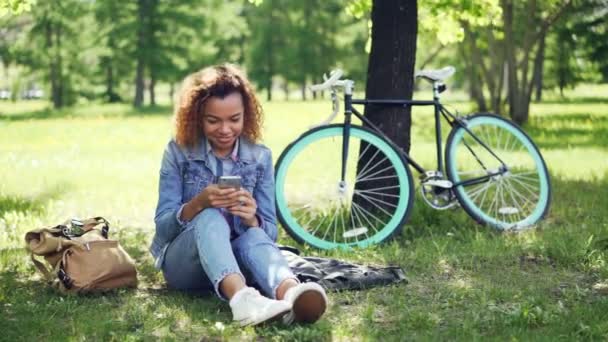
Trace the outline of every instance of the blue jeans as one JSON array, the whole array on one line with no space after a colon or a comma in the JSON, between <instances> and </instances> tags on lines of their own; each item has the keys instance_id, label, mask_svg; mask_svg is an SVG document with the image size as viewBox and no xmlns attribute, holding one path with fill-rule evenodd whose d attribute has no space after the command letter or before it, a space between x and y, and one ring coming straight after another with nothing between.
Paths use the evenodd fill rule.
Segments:
<instances>
[{"instance_id":1,"label":"blue jeans","mask_svg":"<svg viewBox=\"0 0 608 342\"><path fill-rule=\"evenodd\" d=\"M254 283L268 298L275 298L277 288L282 281L290 278L297 279L289 267L286 261L275 244L261 228L253 227L248 229L242 234L231 241L231 230L226 219L218 209L208 208L199 213L193 220L187 229L180 233L168 246L162 268L164 276L170 288L189 291L215 291L220 298L226 299L219 290L219 284L228 274L239 274L250 285Z\"/></svg>"}]
</instances>

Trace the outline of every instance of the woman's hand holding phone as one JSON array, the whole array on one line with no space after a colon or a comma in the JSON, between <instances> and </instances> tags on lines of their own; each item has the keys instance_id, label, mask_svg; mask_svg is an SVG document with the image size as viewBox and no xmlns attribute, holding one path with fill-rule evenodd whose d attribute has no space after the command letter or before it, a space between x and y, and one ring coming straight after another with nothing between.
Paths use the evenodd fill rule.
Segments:
<instances>
[{"instance_id":1,"label":"woman's hand holding phone","mask_svg":"<svg viewBox=\"0 0 608 342\"><path fill-rule=\"evenodd\" d=\"M242 223L249 227L259 227L260 225L256 216L257 208L257 202L249 192L243 189L241 189L230 195L229 194L230 198L235 198L236 202L232 205L227 207L228 212L236 216L240 217Z\"/></svg>"},{"instance_id":2,"label":"woman's hand holding phone","mask_svg":"<svg viewBox=\"0 0 608 342\"><path fill-rule=\"evenodd\" d=\"M242 222L249 227L258 226L260 223L255 215L257 211L257 203L251 194L247 190L231 188L221 188L216 183L208 186L196 196L192 199L182 212L182 219L190 220L205 208L225 208L230 213L241 218Z\"/></svg>"},{"instance_id":3,"label":"woman's hand holding phone","mask_svg":"<svg viewBox=\"0 0 608 342\"><path fill-rule=\"evenodd\" d=\"M205 188L199 195L201 198L204 208L212 207L215 208L226 208L234 205L236 201L238 201L235 197L238 190L231 188L220 188L217 184L212 184Z\"/></svg>"}]
</instances>

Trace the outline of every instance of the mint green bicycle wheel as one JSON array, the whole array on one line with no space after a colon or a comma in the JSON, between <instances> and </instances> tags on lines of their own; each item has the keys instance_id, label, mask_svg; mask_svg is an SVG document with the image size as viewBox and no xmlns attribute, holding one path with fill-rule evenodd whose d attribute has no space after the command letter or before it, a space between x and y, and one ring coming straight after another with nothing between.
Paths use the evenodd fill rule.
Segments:
<instances>
[{"instance_id":1,"label":"mint green bicycle wheel","mask_svg":"<svg viewBox=\"0 0 608 342\"><path fill-rule=\"evenodd\" d=\"M455 184L484 176L493 175L484 181L469 185L459 185L454 187L454 193L465 211L478 222L501 230L525 228L536 223L546 215L550 205L551 185L546 165L540 152L528 135L513 123L498 116L487 114L477 114L465 119L466 129L461 126L455 126L449 135L446 147L446 165L448 178ZM492 154L470 134L472 133L490 149Z\"/></svg>"},{"instance_id":2,"label":"mint green bicycle wheel","mask_svg":"<svg viewBox=\"0 0 608 342\"><path fill-rule=\"evenodd\" d=\"M411 173L400 154L388 143L370 130L357 126L351 126L345 180L341 181L343 125L339 124L320 127L305 133L286 148L278 159L275 171L277 216L286 231L297 241L322 249L364 247L382 242L392 237L400 231L410 212L413 198L413 186Z\"/></svg>"}]
</instances>

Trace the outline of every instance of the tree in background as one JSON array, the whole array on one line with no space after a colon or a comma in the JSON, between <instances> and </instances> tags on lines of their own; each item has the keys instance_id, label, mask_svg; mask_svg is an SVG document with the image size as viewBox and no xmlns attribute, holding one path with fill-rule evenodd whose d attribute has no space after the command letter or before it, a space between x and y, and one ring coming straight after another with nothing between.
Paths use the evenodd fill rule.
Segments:
<instances>
[{"instance_id":1,"label":"tree in background","mask_svg":"<svg viewBox=\"0 0 608 342\"><path fill-rule=\"evenodd\" d=\"M530 0L516 3L512 0L500 0L503 13L504 46L505 52L508 93L509 113L512 120L521 125L528 120L532 92L535 81L533 75L537 76L541 74L529 69L542 67L539 63L533 63L536 56L544 53L544 47L541 43L545 38L549 29L571 5L570 0L560 1L549 0L545 1Z\"/></svg>"},{"instance_id":2,"label":"tree in background","mask_svg":"<svg viewBox=\"0 0 608 342\"><path fill-rule=\"evenodd\" d=\"M34 69L42 69L45 77L49 82L51 91L51 99L54 107L58 108L75 103L77 99L77 83L83 82L82 75L86 68L84 59L87 51L91 47L90 43L83 40L84 32L90 33L91 23L84 14L88 9L88 5L80 1L72 0L65 1L55 0L50 0L40 3L33 7L32 12L34 23L29 32L30 43L27 50L31 57L27 65Z\"/></svg>"},{"instance_id":3,"label":"tree in background","mask_svg":"<svg viewBox=\"0 0 608 342\"><path fill-rule=\"evenodd\" d=\"M254 83L272 98L273 82L279 81L287 96L291 87L298 86L303 98L308 98L307 85L320 82L323 73L337 67L345 69L349 78L367 83L368 54L371 50L371 0L337 0L296 2L284 0L242 0L227 2L216 0L184 0L176 1L142 0L127 2L107 1L52 0L35 3L31 0L0 0L0 10L9 16L1 19L0 56L5 69L20 70L20 81L43 78L55 107L71 104L79 98L103 97L105 101L132 100L135 106L144 106L144 94L151 105L156 102L156 88L159 83L172 87L188 72L206 65L228 61L244 65ZM479 109L503 112L507 102L513 119L521 123L527 119L531 94L535 91L539 99L544 85L572 86L578 80L593 81L606 80L608 75L606 24L607 0L523 0L430 0L419 3L418 10L417 68L435 68L445 64L456 65L460 71L449 83L453 86L466 85ZM567 20L567 25L558 21L562 16Z\"/></svg>"},{"instance_id":4,"label":"tree in background","mask_svg":"<svg viewBox=\"0 0 608 342\"><path fill-rule=\"evenodd\" d=\"M290 6L288 15L289 34L290 38L287 42L287 48L283 50L286 55L281 58L283 64L280 69L287 82L292 82L300 85L301 97L306 101L307 86L315 81L325 72L337 63L338 51L337 37L339 28L344 24L344 10L336 0L312 0L294 3Z\"/></svg>"},{"instance_id":5,"label":"tree in background","mask_svg":"<svg viewBox=\"0 0 608 342\"><path fill-rule=\"evenodd\" d=\"M273 77L279 73L279 66L286 64L279 60L285 55L288 37L287 34L287 17L285 13L287 6L286 0L266 0L262 2L254 5L249 13L248 22L248 26L252 30L251 37L249 55L247 59L248 73L260 88L265 89L268 102L272 99Z\"/></svg>"},{"instance_id":6,"label":"tree in background","mask_svg":"<svg viewBox=\"0 0 608 342\"><path fill-rule=\"evenodd\" d=\"M133 3L126 2L115 0L106 0L94 2L94 14L98 30L95 40L100 48L98 55L98 74L103 80L105 87L105 91L102 98L108 102L117 102L123 100L117 89L122 82L132 75L131 68L131 58L134 54L133 24L133 18L135 14L136 8Z\"/></svg>"},{"instance_id":7,"label":"tree in background","mask_svg":"<svg viewBox=\"0 0 608 342\"><path fill-rule=\"evenodd\" d=\"M32 6L37 0L0 0L0 17L1 17L8 13L14 14L18 14L31 11Z\"/></svg>"},{"instance_id":8,"label":"tree in background","mask_svg":"<svg viewBox=\"0 0 608 342\"><path fill-rule=\"evenodd\" d=\"M547 59L548 66L547 75L549 86L557 86L562 96L565 88L574 87L578 82L585 81L591 82L608 81L608 2L604 0L586 0L573 3L572 7L561 21L556 24L555 29L549 37L549 45Z\"/></svg>"},{"instance_id":9,"label":"tree in background","mask_svg":"<svg viewBox=\"0 0 608 342\"><path fill-rule=\"evenodd\" d=\"M372 22L371 43L368 66L366 90L366 97L373 99L399 98L411 100L413 93L414 74L417 34L418 30L417 21L417 0L376 0L372 2L371 17ZM366 106L364 114L370 121L376 125L390 138L405 151L409 153L410 143L411 108L407 106L390 107L380 106Z\"/></svg>"}]
</instances>

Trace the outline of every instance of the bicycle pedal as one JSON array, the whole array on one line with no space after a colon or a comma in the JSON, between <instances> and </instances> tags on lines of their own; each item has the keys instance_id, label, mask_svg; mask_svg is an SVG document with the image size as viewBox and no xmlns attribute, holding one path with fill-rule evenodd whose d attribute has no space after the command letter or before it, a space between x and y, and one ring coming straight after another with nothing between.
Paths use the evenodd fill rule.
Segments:
<instances>
[{"instance_id":1,"label":"bicycle pedal","mask_svg":"<svg viewBox=\"0 0 608 342\"><path fill-rule=\"evenodd\" d=\"M427 185L434 186L447 189L451 189L453 187L453 183L452 182L448 180L436 179L431 179L426 181L425 182L424 180L423 185Z\"/></svg>"}]
</instances>

